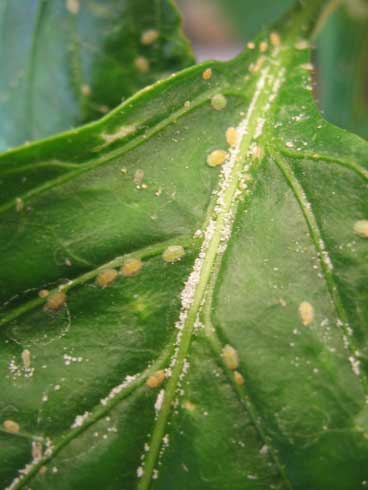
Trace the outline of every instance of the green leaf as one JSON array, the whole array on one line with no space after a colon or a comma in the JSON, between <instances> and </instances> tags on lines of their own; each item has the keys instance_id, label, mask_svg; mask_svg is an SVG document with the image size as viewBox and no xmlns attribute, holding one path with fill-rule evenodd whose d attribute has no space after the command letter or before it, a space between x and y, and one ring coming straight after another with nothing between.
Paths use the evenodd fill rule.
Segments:
<instances>
[{"instance_id":1,"label":"green leaf","mask_svg":"<svg viewBox=\"0 0 368 490\"><path fill-rule=\"evenodd\" d=\"M319 77L321 106L324 111L326 118L335 124L349 130L353 131L363 137L368 138L368 98L367 94L368 74L367 66L368 62L367 56L368 44L368 17L359 16L359 18L353 17L344 9L340 9L329 18L325 27L319 36L318 43Z\"/></svg>"},{"instance_id":2,"label":"green leaf","mask_svg":"<svg viewBox=\"0 0 368 490\"><path fill-rule=\"evenodd\" d=\"M304 22L317 18L319 2L310 1L281 27L272 47L266 34L234 61L223 63L209 62L186 70L139 93L97 123L4 154L0 161L1 196L0 249L2 258L0 296L2 300L0 369L2 374L0 478L11 490L138 489L168 490L243 489L343 490L364 488L368 479L367 342L367 293L368 143L322 120L312 99L307 31L301 35ZM217 149L229 151L225 164L220 169L207 166L207 156ZM228 127L237 127L238 139L230 149L224 137ZM125 269L106 287L108 278L125 263ZM136 275L126 276L139 261L144 266ZM37 296L44 289L50 290L48 298ZM176 255L181 259L171 263L165 260ZM208 161L220 161L219 152Z\"/></svg>"},{"instance_id":3,"label":"green leaf","mask_svg":"<svg viewBox=\"0 0 368 490\"><path fill-rule=\"evenodd\" d=\"M30 140L35 140L97 118L143 87L169 74L193 63L193 57L188 44L182 34L178 13L171 0L62 0L58 1L28 0L26 9L23 0L0 0L0 33L2 40L0 51L1 68L0 89L0 149L3 150ZM152 36L142 40L142 35L149 30L159 37Z\"/></svg>"},{"instance_id":4,"label":"green leaf","mask_svg":"<svg viewBox=\"0 0 368 490\"><path fill-rule=\"evenodd\" d=\"M263 29L268 26L289 10L292 6L296 4L296 0L284 0L280 1L268 0L215 0L215 1L232 22L242 39L248 40L259 33L261 29Z\"/></svg>"}]
</instances>

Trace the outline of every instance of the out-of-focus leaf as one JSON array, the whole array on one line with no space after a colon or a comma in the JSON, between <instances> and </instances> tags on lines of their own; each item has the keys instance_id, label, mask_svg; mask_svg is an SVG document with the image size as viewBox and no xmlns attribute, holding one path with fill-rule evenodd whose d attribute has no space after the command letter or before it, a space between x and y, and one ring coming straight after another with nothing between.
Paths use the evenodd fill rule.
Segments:
<instances>
[{"instance_id":1,"label":"out-of-focus leaf","mask_svg":"<svg viewBox=\"0 0 368 490\"><path fill-rule=\"evenodd\" d=\"M277 19L295 4L297 0L212 0L221 6L224 12L233 22L237 29L239 34L243 39L248 40L260 32L261 29L269 25Z\"/></svg>"},{"instance_id":2,"label":"out-of-focus leaf","mask_svg":"<svg viewBox=\"0 0 368 490\"><path fill-rule=\"evenodd\" d=\"M319 114L311 94L308 31L302 28L318 17L319 1L310 0L274 33L265 33L239 57L229 63L205 63L182 72L139 93L97 123L6 153L0 159L1 202L0 207L1 389L0 480L12 490L148 490L348 490L364 488L368 479L367 341L368 211L368 143L326 122ZM125 274L139 259L144 263L136 275ZM213 168L207 163L222 163L223 167Z\"/></svg>"},{"instance_id":3,"label":"out-of-focus leaf","mask_svg":"<svg viewBox=\"0 0 368 490\"><path fill-rule=\"evenodd\" d=\"M352 17L346 9L341 8L332 15L328 20L318 39L319 91L320 103L327 119L339 126L352 131L368 139L368 18L364 16L360 18Z\"/></svg>"},{"instance_id":4,"label":"out-of-focus leaf","mask_svg":"<svg viewBox=\"0 0 368 490\"><path fill-rule=\"evenodd\" d=\"M0 88L0 149L6 149L29 140L34 140L97 118L143 87L177 70L190 65L193 61L191 50L181 31L179 16L171 0L0 0L0 61L1 65ZM157 31L158 38L149 44L141 43L142 34L148 30Z\"/></svg>"}]
</instances>

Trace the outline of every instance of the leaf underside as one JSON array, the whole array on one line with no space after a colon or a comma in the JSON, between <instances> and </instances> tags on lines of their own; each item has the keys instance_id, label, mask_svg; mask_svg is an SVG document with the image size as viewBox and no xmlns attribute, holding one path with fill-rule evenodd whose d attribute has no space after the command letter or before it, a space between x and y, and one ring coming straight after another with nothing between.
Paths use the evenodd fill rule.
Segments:
<instances>
[{"instance_id":1,"label":"leaf underside","mask_svg":"<svg viewBox=\"0 0 368 490\"><path fill-rule=\"evenodd\" d=\"M63 490L80 489L247 489L345 490L363 488L368 478L367 342L367 240L353 232L357 221L367 219L368 143L322 120L310 93L309 54L305 41L297 36L305 15L314 16L314 1L304 11L296 12L290 26L279 30L281 46L275 36L262 35L255 45L232 62L200 64L139 93L100 121L47 140L3 154L0 158L1 203L0 242L1 257L0 296L2 302L0 367L2 374L1 418L19 423L19 433L0 432L0 480L12 490L22 488ZM101 270L122 266L128 256L142 259L144 268L134 277L120 277L101 290L94 281ZM46 311L37 291L44 289L65 291L68 301L56 312ZM220 353L227 343L237 350L243 383L239 384ZM206 165L207 155L218 148L229 151L225 164L217 170ZM166 263L161 256L170 244L185 247L185 257L174 263ZM146 386L147 377L166 368L166 381L156 389ZM228 127L238 127L237 144L229 149L224 135ZM227 106L218 112L212 107L211 98L218 93L226 97ZM314 310L309 322L299 313L302 302ZM31 352L31 367L21 364L25 348ZM213 77L204 81L202 74L211 67ZM32 452L32 444L42 449L42 455Z\"/></svg>"},{"instance_id":2,"label":"leaf underside","mask_svg":"<svg viewBox=\"0 0 368 490\"><path fill-rule=\"evenodd\" d=\"M1 74L0 85L0 150L36 140L98 118L143 87L193 63L193 57L189 46L182 33L178 14L171 0L27 0L26 6L23 0L0 0L0 34L3 41L0 47ZM148 31L157 31L157 38L148 44L142 43L142 35Z\"/></svg>"}]
</instances>

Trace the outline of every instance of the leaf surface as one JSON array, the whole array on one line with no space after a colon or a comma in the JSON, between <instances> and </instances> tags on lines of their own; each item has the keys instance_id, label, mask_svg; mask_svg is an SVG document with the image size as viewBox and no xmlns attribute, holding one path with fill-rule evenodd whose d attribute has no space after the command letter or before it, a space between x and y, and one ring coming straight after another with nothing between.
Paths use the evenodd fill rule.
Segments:
<instances>
[{"instance_id":1,"label":"leaf surface","mask_svg":"<svg viewBox=\"0 0 368 490\"><path fill-rule=\"evenodd\" d=\"M230 63L206 63L184 71L141 92L96 123L1 155L0 168L2 198L0 232L1 271L0 296L2 302L0 367L2 374L1 420L19 424L19 432L9 433L9 422L0 433L1 480L8 489L59 490L89 489L188 490L332 489L363 488L368 479L367 342L367 216L368 144L358 137L336 128L321 118L311 95L307 25L318 16L319 2L310 2L274 33L261 35L255 46ZM101 289L101 271L119 269L129 258L141 259L144 267L134 276L119 275L109 286ZM213 169L206 160L215 149L229 152L224 165ZM185 255L172 264L164 260L173 245L185 248ZM56 312L47 306L58 290L67 296ZM224 135L229 127L237 127L237 140L230 148ZM43 289L50 291L47 299L37 296Z\"/></svg>"},{"instance_id":2,"label":"leaf surface","mask_svg":"<svg viewBox=\"0 0 368 490\"><path fill-rule=\"evenodd\" d=\"M171 0L60 0L56 1L38 0L27 0L26 7L23 0L0 0L0 34L3 41L0 48L1 71L0 88L0 150L38 139L100 117L141 88L193 63L193 58L189 46L182 33L178 13Z\"/></svg>"}]
</instances>

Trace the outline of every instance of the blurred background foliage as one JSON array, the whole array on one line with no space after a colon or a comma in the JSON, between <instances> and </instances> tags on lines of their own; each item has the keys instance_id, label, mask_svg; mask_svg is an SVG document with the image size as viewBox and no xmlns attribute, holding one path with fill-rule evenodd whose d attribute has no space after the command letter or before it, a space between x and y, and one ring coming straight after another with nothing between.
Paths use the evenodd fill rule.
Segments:
<instances>
[{"instance_id":1,"label":"blurred background foliage","mask_svg":"<svg viewBox=\"0 0 368 490\"><path fill-rule=\"evenodd\" d=\"M354 132L368 140L368 0L332 0L329 4L331 12L316 39L315 70L316 89L315 94L321 110L329 121L339 126ZM263 28L270 25L284 14L292 7L296 0L177 0L184 17L184 28L193 45L198 60L211 59L227 60L240 52L245 42L251 39Z\"/></svg>"}]
</instances>

